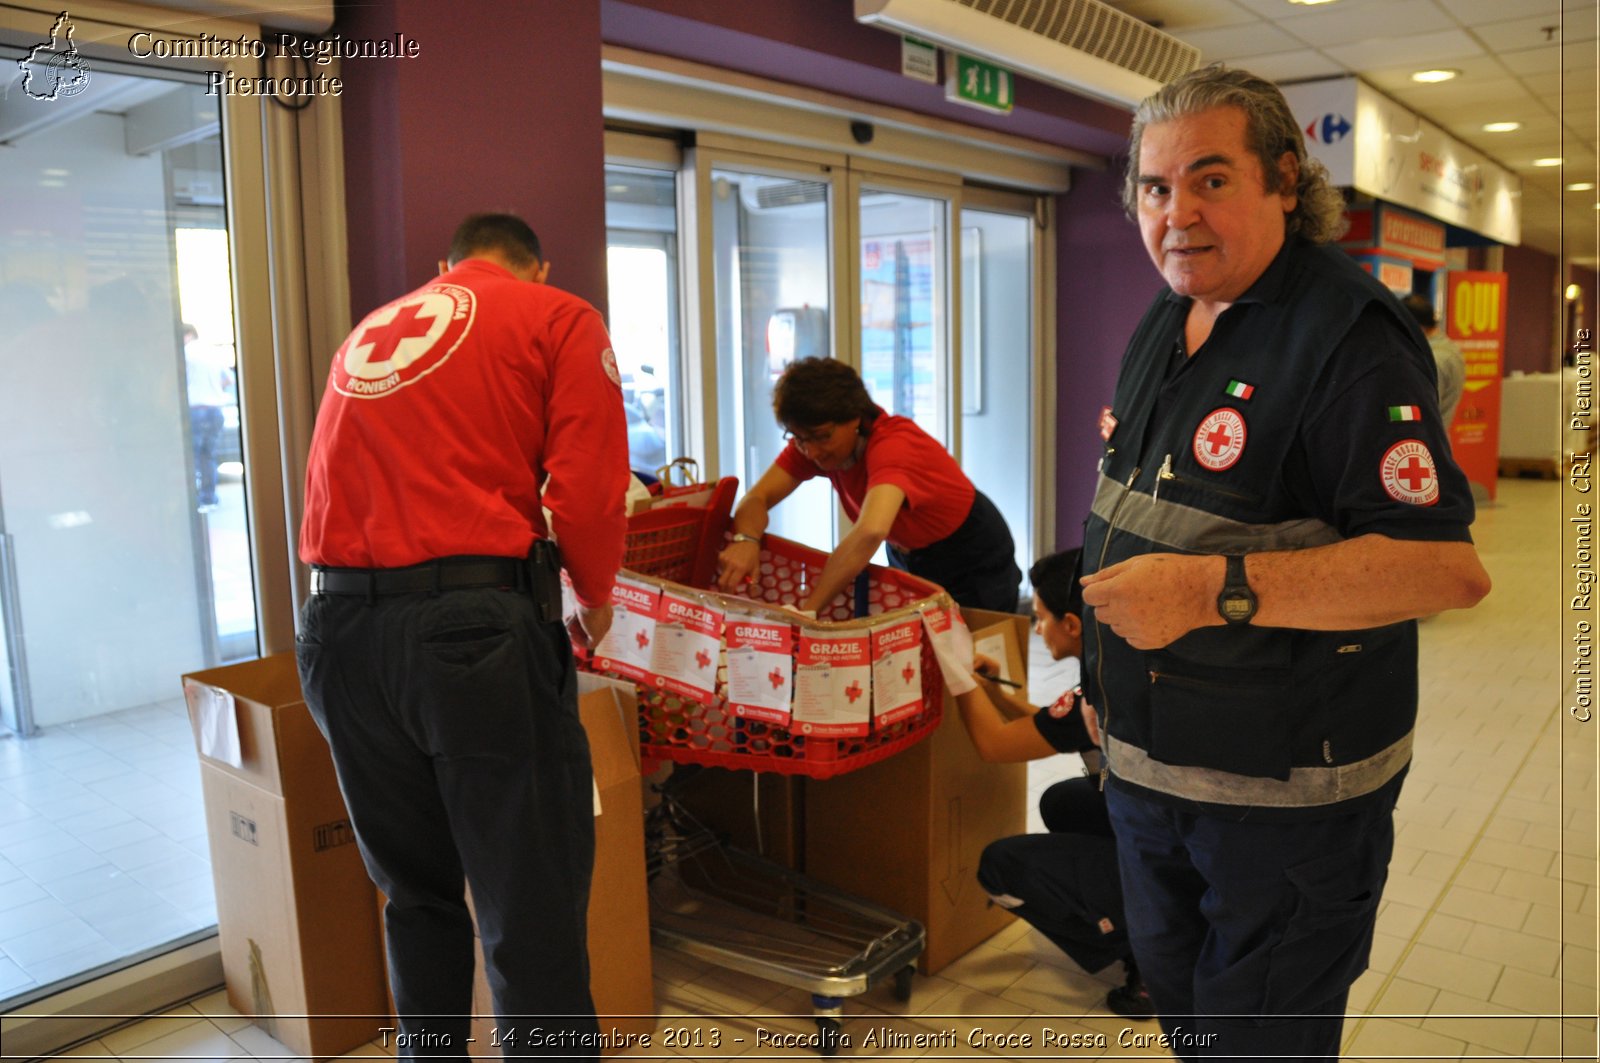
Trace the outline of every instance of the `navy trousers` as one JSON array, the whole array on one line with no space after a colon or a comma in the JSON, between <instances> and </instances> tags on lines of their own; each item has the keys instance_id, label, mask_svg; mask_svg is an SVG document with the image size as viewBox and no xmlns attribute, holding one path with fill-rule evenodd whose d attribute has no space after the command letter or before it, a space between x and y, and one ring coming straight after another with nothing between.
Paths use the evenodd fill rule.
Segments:
<instances>
[{"instance_id":1,"label":"navy trousers","mask_svg":"<svg viewBox=\"0 0 1600 1063\"><path fill-rule=\"evenodd\" d=\"M1402 781L1398 778L1353 811L1305 821L1267 822L1221 818L1146 799L1112 786L1107 793L1110 818L1115 830L1133 951L1174 1053L1183 1059L1337 1058L1348 990L1367 965L1377 911L1393 846L1392 810Z\"/></svg>"},{"instance_id":2,"label":"navy trousers","mask_svg":"<svg viewBox=\"0 0 1600 1063\"><path fill-rule=\"evenodd\" d=\"M886 553L891 566L931 581L943 587L957 603L968 607L1015 613L1019 609L1021 572L1016 563L1014 541L1003 516L991 500L977 490L967 517L959 527L947 537L922 549L907 551L886 543Z\"/></svg>"},{"instance_id":3,"label":"navy trousers","mask_svg":"<svg viewBox=\"0 0 1600 1063\"><path fill-rule=\"evenodd\" d=\"M976 877L995 901L1040 931L1085 971L1096 972L1117 961L1130 959L1130 948L1122 900L1115 842L1097 779L1075 778L1053 784L1040 799L1041 814L1049 833L1005 837L985 847Z\"/></svg>"},{"instance_id":4,"label":"navy trousers","mask_svg":"<svg viewBox=\"0 0 1600 1063\"><path fill-rule=\"evenodd\" d=\"M467 1058L474 962L472 925L464 897L464 882L471 887L501 1037L514 1030L518 1053L591 1060L598 1028L589 991L586 919L594 856L593 787L588 741L577 714L575 670L563 625L540 621L534 598L510 590L474 589L376 598L313 595L304 605L297 656L308 707L328 741L360 849L371 877L389 898L384 915L390 979L402 1035L400 1057ZM543 1030L544 1049L529 1047L528 1030Z\"/></svg>"}]
</instances>

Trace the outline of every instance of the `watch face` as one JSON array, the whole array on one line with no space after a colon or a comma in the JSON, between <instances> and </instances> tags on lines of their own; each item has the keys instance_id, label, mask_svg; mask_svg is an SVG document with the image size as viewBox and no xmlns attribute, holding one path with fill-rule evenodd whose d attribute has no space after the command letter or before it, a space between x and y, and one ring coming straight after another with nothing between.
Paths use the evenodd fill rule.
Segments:
<instances>
[{"instance_id":1,"label":"watch face","mask_svg":"<svg viewBox=\"0 0 1600 1063\"><path fill-rule=\"evenodd\" d=\"M1249 597L1242 595L1230 595L1219 598L1219 609L1224 619L1230 622L1241 622L1249 619L1254 614L1254 603Z\"/></svg>"}]
</instances>

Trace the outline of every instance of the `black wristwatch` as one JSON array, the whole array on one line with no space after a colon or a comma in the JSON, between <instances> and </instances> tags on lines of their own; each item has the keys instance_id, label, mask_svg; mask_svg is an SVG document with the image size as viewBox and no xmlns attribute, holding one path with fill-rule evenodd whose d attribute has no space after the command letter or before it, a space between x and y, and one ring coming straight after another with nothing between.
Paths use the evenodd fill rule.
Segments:
<instances>
[{"instance_id":1,"label":"black wristwatch","mask_svg":"<svg viewBox=\"0 0 1600 1063\"><path fill-rule=\"evenodd\" d=\"M1227 555L1223 588L1217 598L1217 609L1220 616L1230 625L1243 625L1249 623L1257 611L1258 604L1256 596L1247 582L1243 555Z\"/></svg>"}]
</instances>

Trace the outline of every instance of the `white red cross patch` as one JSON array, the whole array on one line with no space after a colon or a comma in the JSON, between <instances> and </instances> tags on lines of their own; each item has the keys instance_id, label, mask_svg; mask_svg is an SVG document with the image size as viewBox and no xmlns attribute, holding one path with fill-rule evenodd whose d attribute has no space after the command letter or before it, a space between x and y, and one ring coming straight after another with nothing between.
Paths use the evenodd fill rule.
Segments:
<instances>
[{"instance_id":1,"label":"white red cross patch","mask_svg":"<svg viewBox=\"0 0 1600 1063\"><path fill-rule=\"evenodd\" d=\"M1440 496L1436 464L1427 446L1419 440L1408 439L1391 446L1384 454L1380 464L1380 477L1386 493L1397 501L1415 505L1434 505Z\"/></svg>"},{"instance_id":2,"label":"white red cross patch","mask_svg":"<svg viewBox=\"0 0 1600 1063\"><path fill-rule=\"evenodd\" d=\"M352 333L332 367L331 384L339 393L355 398L381 398L413 383L440 367L456 350L469 332L475 316L475 295L470 289L454 284L436 284L372 312Z\"/></svg>"},{"instance_id":3,"label":"white red cross patch","mask_svg":"<svg viewBox=\"0 0 1600 1063\"><path fill-rule=\"evenodd\" d=\"M1220 407L1205 417L1197 428L1193 441L1192 451L1196 460L1203 468L1213 471L1224 471L1238 462L1244 448L1247 432L1245 423L1240 413L1231 407Z\"/></svg>"}]
</instances>

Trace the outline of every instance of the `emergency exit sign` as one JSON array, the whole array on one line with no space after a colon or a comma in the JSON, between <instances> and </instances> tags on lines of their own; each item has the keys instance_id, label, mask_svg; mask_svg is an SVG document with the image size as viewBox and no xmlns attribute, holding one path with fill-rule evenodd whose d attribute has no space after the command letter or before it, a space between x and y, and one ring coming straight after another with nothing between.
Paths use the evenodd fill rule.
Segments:
<instances>
[{"instance_id":1,"label":"emergency exit sign","mask_svg":"<svg viewBox=\"0 0 1600 1063\"><path fill-rule=\"evenodd\" d=\"M952 57L954 62L948 64L950 72L946 85L946 99L998 113L1008 113L1013 109L1014 94L1013 78L1011 72L999 66L971 56L955 53Z\"/></svg>"}]
</instances>

